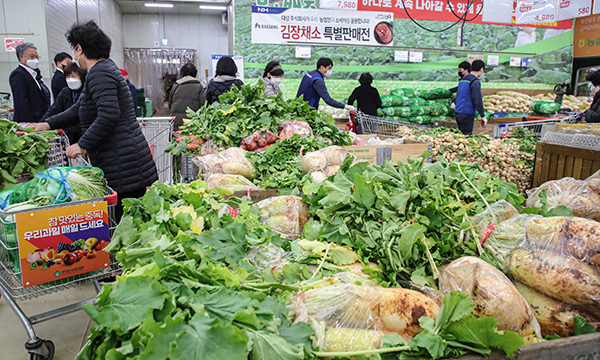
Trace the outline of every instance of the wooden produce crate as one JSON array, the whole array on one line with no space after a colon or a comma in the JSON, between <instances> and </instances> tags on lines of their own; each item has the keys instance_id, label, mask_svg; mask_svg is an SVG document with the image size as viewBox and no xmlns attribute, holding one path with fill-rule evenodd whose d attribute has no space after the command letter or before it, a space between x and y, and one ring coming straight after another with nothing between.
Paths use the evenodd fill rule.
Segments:
<instances>
[{"instance_id":1,"label":"wooden produce crate","mask_svg":"<svg viewBox=\"0 0 600 360\"><path fill-rule=\"evenodd\" d=\"M600 151L561 145L538 142L536 145L536 156L534 170L533 187L541 186L545 181L560 179L564 177L572 177L579 180L585 179L600 169Z\"/></svg>"},{"instance_id":2,"label":"wooden produce crate","mask_svg":"<svg viewBox=\"0 0 600 360\"><path fill-rule=\"evenodd\" d=\"M512 360L535 360L539 359L550 360L595 360L600 358L600 333L583 335L531 344L522 346L515 354ZM484 357L476 355L469 355L459 358L462 360L503 360L508 359L502 352L494 352L488 357Z\"/></svg>"}]
</instances>

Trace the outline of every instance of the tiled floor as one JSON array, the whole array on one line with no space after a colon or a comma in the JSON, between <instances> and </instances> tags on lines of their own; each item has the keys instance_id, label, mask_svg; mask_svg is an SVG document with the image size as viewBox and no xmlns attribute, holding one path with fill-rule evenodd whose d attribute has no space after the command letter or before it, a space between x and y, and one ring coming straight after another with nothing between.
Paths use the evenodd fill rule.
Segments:
<instances>
[{"instance_id":1,"label":"tiled floor","mask_svg":"<svg viewBox=\"0 0 600 360\"><path fill-rule=\"evenodd\" d=\"M54 360L73 360L84 343L88 326L90 322L89 316L84 311L78 311L34 326L37 336L45 340L52 340L56 348ZM28 360L29 356L24 347L27 337L25 329L5 300L1 297L0 302L0 350L0 360ZM95 297L96 293L92 284L90 283L36 298L31 300L19 301L18 303L28 317L30 316Z\"/></svg>"}]
</instances>

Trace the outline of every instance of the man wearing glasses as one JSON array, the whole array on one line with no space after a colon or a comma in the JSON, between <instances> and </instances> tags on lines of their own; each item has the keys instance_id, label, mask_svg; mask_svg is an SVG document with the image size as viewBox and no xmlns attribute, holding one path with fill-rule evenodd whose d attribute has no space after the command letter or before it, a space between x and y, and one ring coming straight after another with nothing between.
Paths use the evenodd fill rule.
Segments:
<instances>
[{"instance_id":1,"label":"man wearing glasses","mask_svg":"<svg viewBox=\"0 0 600 360\"><path fill-rule=\"evenodd\" d=\"M9 81L13 95L14 109L14 122L39 122L42 117L47 111L50 104L50 92L46 85L43 83L41 73L38 68L39 60L37 49L33 43L21 43L16 48L16 54L19 60L19 66L10 74Z\"/></svg>"}]
</instances>

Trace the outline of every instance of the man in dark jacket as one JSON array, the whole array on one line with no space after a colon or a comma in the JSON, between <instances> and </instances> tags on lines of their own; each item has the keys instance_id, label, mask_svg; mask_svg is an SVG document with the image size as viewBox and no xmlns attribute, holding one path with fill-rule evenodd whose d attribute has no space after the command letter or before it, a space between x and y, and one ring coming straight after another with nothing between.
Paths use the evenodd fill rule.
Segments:
<instances>
[{"instance_id":1,"label":"man in dark jacket","mask_svg":"<svg viewBox=\"0 0 600 360\"><path fill-rule=\"evenodd\" d=\"M296 97L298 98L302 97L303 100L308 102L311 107L318 109L320 100L321 98L329 105L335 108L351 110L356 110L353 106L344 104L333 99L328 92L324 79L330 77L332 73L333 61L328 58L320 58L316 64L317 69L306 73L302 79Z\"/></svg>"},{"instance_id":2,"label":"man in dark jacket","mask_svg":"<svg viewBox=\"0 0 600 360\"><path fill-rule=\"evenodd\" d=\"M585 121L589 123L596 123L600 122L600 91L594 95L592 103L587 111L585 111ZM586 77L586 80L591 81L592 85L596 87L600 86L600 70L589 73Z\"/></svg>"},{"instance_id":3,"label":"man in dark jacket","mask_svg":"<svg viewBox=\"0 0 600 360\"><path fill-rule=\"evenodd\" d=\"M58 97L58 95L63 88L67 87L67 85L64 74L64 70L66 66L72 62L72 57L68 54L64 52L61 52L54 57L54 63L56 67L56 70L52 78L51 84L52 94L55 102Z\"/></svg>"},{"instance_id":4,"label":"man in dark jacket","mask_svg":"<svg viewBox=\"0 0 600 360\"><path fill-rule=\"evenodd\" d=\"M482 127L488 122L485 116L481 91L481 85L479 78L484 72L485 63L481 60L476 60L472 63L470 73L465 76L460 80L457 92L455 112L455 117L460 131L464 134L472 134L476 112L479 112L482 120Z\"/></svg>"},{"instance_id":5,"label":"man in dark jacket","mask_svg":"<svg viewBox=\"0 0 600 360\"><path fill-rule=\"evenodd\" d=\"M125 69L120 69L120 71L124 78L128 86L132 96L134 108L135 110L136 116L138 115L137 102L137 91L135 87L128 79L128 73Z\"/></svg>"},{"instance_id":6,"label":"man in dark jacket","mask_svg":"<svg viewBox=\"0 0 600 360\"><path fill-rule=\"evenodd\" d=\"M41 118L46 112L50 104L50 91L41 79L41 75L38 69L39 59L37 49L33 43L21 43L16 48L16 54L19 61L19 66L10 74L9 81L13 97L14 111L14 122L39 122Z\"/></svg>"},{"instance_id":7,"label":"man in dark jacket","mask_svg":"<svg viewBox=\"0 0 600 360\"><path fill-rule=\"evenodd\" d=\"M458 71L459 81L470 72L471 66L471 64L467 61L462 61L458 66ZM455 87L448 90L452 93L456 93L459 87Z\"/></svg>"}]
</instances>

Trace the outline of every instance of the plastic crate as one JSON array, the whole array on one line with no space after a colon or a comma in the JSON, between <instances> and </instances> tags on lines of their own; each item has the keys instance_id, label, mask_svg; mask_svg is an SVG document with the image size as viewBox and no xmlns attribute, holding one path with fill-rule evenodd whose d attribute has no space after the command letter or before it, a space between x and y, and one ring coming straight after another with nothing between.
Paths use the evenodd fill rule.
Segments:
<instances>
[{"instance_id":1,"label":"plastic crate","mask_svg":"<svg viewBox=\"0 0 600 360\"><path fill-rule=\"evenodd\" d=\"M173 124L173 117L151 117L149 118L138 118L139 124L149 146L156 165L160 183L161 182L171 184L173 183L173 156L164 150L171 144Z\"/></svg>"}]
</instances>

